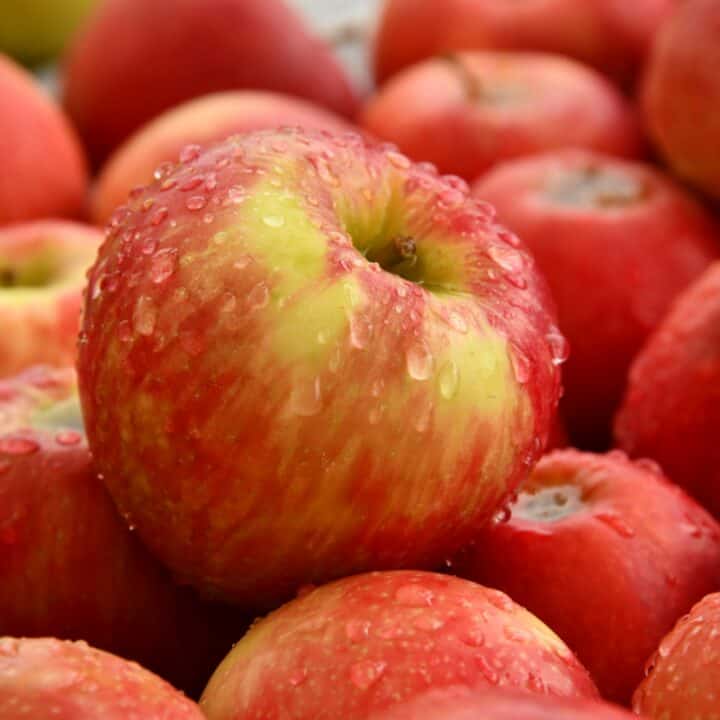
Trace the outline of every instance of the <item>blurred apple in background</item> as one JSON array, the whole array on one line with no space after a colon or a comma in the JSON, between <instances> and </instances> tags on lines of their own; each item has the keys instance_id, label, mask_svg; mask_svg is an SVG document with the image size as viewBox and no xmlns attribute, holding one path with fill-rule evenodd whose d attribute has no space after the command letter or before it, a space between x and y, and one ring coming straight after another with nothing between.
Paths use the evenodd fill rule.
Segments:
<instances>
[{"instance_id":1,"label":"blurred apple in background","mask_svg":"<svg viewBox=\"0 0 720 720\"><path fill-rule=\"evenodd\" d=\"M456 174L472 181L499 161L563 147L582 147L633 158L641 153L642 141L634 110L611 83L599 74L567 58L536 53L508 53L476 52L458 54L429 60L407 69L390 80L369 102L362 113L361 124L375 136L394 143L415 160L433 162L441 172Z\"/></svg>"},{"instance_id":2,"label":"blurred apple in background","mask_svg":"<svg viewBox=\"0 0 720 720\"><path fill-rule=\"evenodd\" d=\"M103 167L96 184L92 206L93 219L98 223L105 223L116 208L127 200L130 190L137 186L150 183L153 179L153 173L165 163L177 161L182 149L189 144L205 145L222 140L233 134L284 126L300 126L311 129L342 130L351 128L347 121L332 112L299 99L275 93L246 91L237 91L212 95L188 102L165 113L142 128L116 150Z\"/></svg>"},{"instance_id":3,"label":"blurred apple in background","mask_svg":"<svg viewBox=\"0 0 720 720\"><path fill-rule=\"evenodd\" d=\"M356 110L357 99L344 72L327 45L305 26L301 17L282 0L105 0L71 45L65 62L64 102L85 143L96 167L129 135L162 112L186 100L214 92L237 89L271 90L302 97L350 117Z\"/></svg>"},{"instance_id":4,"label":"blurred apple in background","mask_svg":"<svg viewBox=\"0 0 720 720\"><path fill-rule=\"evenodd\" d=\"M0 226L7 223L51 216L74 218L80 216L84 208L88 179L83 150L70 124L61 111L39 86L33 77L13 62L0 54L0 157L3 161L0 176Z\"/></svg>"},{"instance_id":5,"label":"blurred apple in background","mask_svg":"<svg viewBox=\"0 0 720 720\"><path fill-rule=\"evenodd\" d=\"M570 342L570 357L563 371L564 396L561 405L571 440L581 447L602 450L610 446L612 417L621 400L630 364L645 340L666 313L673 298L694 279L720 254L720 228L714 218L685 189L652 167L585 152L567 151L517 160L497 167L474 185L474 196L495 206L499 220L523 239L547 279L558 307L559 326Z\"/></svg>"},{"instance_id":6,"label":"blurred apple in background","mask_svg":"<svg viewBox=\"0 0 720 720\"><path fill-rule=\"evenodd\" d=\"M7 54L26 64L36 65L54 59L63 49L68 40L81 24L98 0L4 0L0 6L0 52Z\"/></svg>"},{"instance_id":7,"label":"blurred apple in background","mask_svg":"<svg viewBox=\"0 0 720 720\"><path fill-rule=\"evenodd\" d=\"M102 232L95 227L66 221L47 220L9 225L0 228L0 377L18 372L30 365L44 363L59 366L73 366L76 358L82 292L87 271L94 261L103 238Z\"/></svg>"},{"instance_id":8,"label":"blurred apple in background","mask_svg":"<svg viewBox=\"0 0 720 720\"><path fill-rule=\"evenodd\" d=\"M644 662L676 620L707 593L720 589L720 526L697 503L659 474L659 470L649 461L630 462L621 452L601 456L569 450L552 453L542 458L510 507L510 517L479 531L474 544L452 564L453 572L475 581L502 590L554 629L587 667L604 697L625 705L642 676Z\"/></svg>"},{"instance_id":9,"label":"blurred apple in background","mask_svg":"<svg viewBox=\"0 0 720 720\"><path fill-rule=\"evenodd\" d=\"M158 677L136 664L88 646L85 642L64 642L51 638L25 639L6 637L0 639L0 716L5 720L110 720L129 720L136 717L145 720L204 720L203 714L195 704Z\"/></svg>"},{"instance_id":10,"label":"blurred apple in background","mask_svg":"<svg viewBox=\"0 0 720 720\"><path fill-rule=\"evenodd\" d=\"M220 664L199 701L209 720L240 720L246 718L310 720L320 717L365 720L371 713L411 699L429 689L461 685L477 690L501 686L544 695L594 698L598 693L584 668L553 632L502 593L454 577L414 571L395 571L350 577L317 589L289 603L255 625Z\"/></svg>"}]
</instances>

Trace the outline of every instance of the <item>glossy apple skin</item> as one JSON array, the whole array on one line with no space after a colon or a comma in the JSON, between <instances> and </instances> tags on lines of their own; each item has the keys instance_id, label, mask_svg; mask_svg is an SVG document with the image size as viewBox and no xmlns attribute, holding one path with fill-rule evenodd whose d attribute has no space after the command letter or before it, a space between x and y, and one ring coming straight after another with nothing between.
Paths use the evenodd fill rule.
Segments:
<instances>
[{"instance_id":1,"label":"glossy apple skin","mask_svg":"<svg viewBox=\"0 0 720 720\"><path fill-rule=\"evenodd\" d=\"M132 188L150 183L156 169L168 162L176 162L182 149L189 144L207 145L220 141L231 135L269 128L294 126L339 131L350 129L349 124L338 115L300 99L275 93L246 91L237 91L210 95L186 103L163 114L139 130L113 153L104 166L95 186L92 204L92 217L97 224L106 224L114 210L125 202Z\"/></svg>"},{"instance_id":2,"label":"glossy apple skin","mask_svg":"<svg viewBox=\"0 0 720 720\"><path fill-rule=\"evenodd\" d=\"M91 647L84 642L61 641L53 638L24 639L0 637L0 716L5 720L97 720L126 720L137 717L146 720L205 720L197 705L158 677L135 663Z\"/></svg>"},{"instance_id":3,"label":"glossy apple skin","mask_svg":"<svg viewBox=\"0 0 720 720\"><path fill-rule=\"evenodd\" d=\"M720 263L716 262L676 300L670 311L633 362L630 372L627 392L615 422L615 435L618 446L633 456L646 456L655 459L673 481L682 486L716 516L720 518L720 452L715 431L720 423Z\"/></svg>"},{"instance_id":4,"label":"glossy apple skin","mask_svg":"<svg viewBox=\"0 0 720 720\"><path fill-rule=\"evenodd\" d=\"M323 41L309 33L300 16L283 0L157 0L105 0L70 47L65 64L64 105L78 128L95 166L100 164L109 153L141 126L164 111L190 99L215 92L238 89L271 90L305 98L349 117L357 111L357 99L343 70Z\"/></svg>"},{"instance_id":5,"label":"glossy apple skin","mask_svg":"<svg viewBox=\"0 0 720 720\"><path fill-rule=\"evenodd\" d=\"M465 184L440 178L391 149L369 144L360 136L288 131L261 132L233 138L203 153L191 147L180 165L138 195L110 221L111 232L90 274L80 347L80 386L90 443L113 497L144 540L175 573L211 595L266 607L293 595L298 586L366 570L410 566L437 567L525 476L545 444L559 390L559 365L564 358L564 342L554 326L545 285L516 238L493 224L491 210L470 200ZM382 270L379 261L410 278Z\"/></svg>"},{"instance_id":6,"label":"glossy apple skin","mask_svg":"<svg viewBox=\"0 0 720 720\"><path fill-rule=\"evenodd\" d=\"M665 314L674 298L715 259L720 251L720 228L708 212L679 185L651 167L584 152L566 151L507 163L480 179L473 189L475 196L496 206L499 219L524 240L548 281L558 308L559 323L571 346L570 357L563 370L564 395L561 405L571 440L578 446L602 451L610 445L612 417L620 403L631 361Z\"/></svg>"},{"instance_id":7,"label":"glossy apple skin","mask_svg":"<svg viewBox=\"0 0 720 720\"><path fill-rule=\"evenodd\" d=\"M502 590L553 628L574 651L589 670L604 697L625 705L642 676L644 663L661 638L686 611L705 594L720 588L720 526L704 509L664 477L650 461L631 462L621 453L598 455L568 449L543 456L512 506L509 519L480 530L475 543L452 564L454 573ZM528 509L528 501L548 503L559 512L553 493L560 492L566 500L566 514L551 521Z\"/></svg>"},{"instance_id":8,"label":"glossy apple skin","mask_svg":"<svg viewBox=\"0 0 720 720\"><path fill-rule=\"evenodd\" d=\"M547 697L507 690L477 690L464 687L452 687L445 689L427 692L407 702L400 703L371 716L369 720L634 720L636 716L619 707L598 701L581 698Z\"/></svg>"},{"instance_id":9,"label":"glossy apple skin","mask_svg":"<svg viewBox=\"0 0 720 720\"><path fill-rule=\"evenodd\" d=\"M239 622L231 623L225 609L204 607L188 589L175 588L165 568L161 568L124 524L94 469L82 428L73 370L35 367L12 379L0 382L0 635L82 639L98 647L138 661L190 691L201 691L211 670L241 632Z\"/></svg>"},{"instance_id":10,"label":"glossy apple skin","mask_svg":"<svg viewBox=\"0 0 720 720\"><path fill-rule=\"evenodd\" d=\"M717 689L720 682L720 636L717 631L720 620L720 593L715 593L707 596L697 603L687 615L679 620L677 624L661 642L657 651L647 664L646 677L640 684L633 697L633 708L636 713L651 720L689 720L697 717L710 718L717 714L720 707L717 695Z\"/></svg>"},{"instance_id":11,"label":"glossy apple skin","mask_svg":"<svg viewBox=\"0 0 720 720\"><path fill-rule=\"evenodd\" d=\"M720 5L714 0L689 0L679 4L678 9L663 27L652 50L645 75L641 98L647 129L663 156L678 175L715 198L720 198L720 159L717 152L707 150L720 144L720 126L717 109L720 104L720 77L716 71L720 61Z\"/></svg>"},{"instance_id":12,"label":"glossy apple skin","mask_svg":"<svg viewBox=\"0 0 720 720\"><path fill-rule=\"evenodd\" d=\"M58 107L38 86L32 76L0 53L0 156L4 165L0 177L0 226L9 223L49 217L62 217L77 218L82 214L88 182L86 163L81 145L73 129Z\"/></svg>"},{"instance_id":13,"label":"glossy apple skin","mask_svg":"<svg viewBox=\"0 0 720 720\"><path fill-rule=\"evenodd\" d=\"M360 720L401 701L409 700L428 689L460 685L476 689L504 686L541 694L575 697L596 697L597 692L586 671L557 637L537 619L501 593L449 576L413 571L395 571L353 576L322 587L289 603L252 627L216 670L199 703L209 720L239 720L250 716L272 720L289 717L299 720L324 717Z\"/></svg>"},{"instance_id":14,"label":"glossy apple skin","mask_svg":"<svg viewBox=\"0 0 720 720\"><path fill-rule=\"evenodd\" d=\"M103 232L92 226L66 221L49 220L21 223L0 227L0 377L12 375L34 364L48 364L58 367L71 366L75 362L82 296L86 270L92 265L103 238ZM33 267L45 264L51 269L47 283L40 286L25 285L25 280L9 280L11 276L21 277Z\"/></svg>"},{"instance_id":15,"label":"glossy apple skin","mask_svg":"<svg viewBox=\"0 0 720 720\"><path fill-rule=\"evenodd\" d=\"M657 28L676 4L676 0L640 0L631 5L618 0L541 0L531 3L500 3L495 0L388 0L384 7L375 44L375 75L381 83L402 68L433 56L459 50L532 50L569 56L608 74L624 85L631 86L644 59Z\"/></svg>"},{"instance_id":16,"label":"glossy apple skin","mask_svg":"<svg viewBox=\"0 0 720 720\"><path fill-rule=\"evenodd\" d=\"M448 58L433 58L403 71L381 88L362 111L361 125L376 136L394 143L415 160L433 162L443 172L457 174L470 182L499 162L557 148L582 147L626 157L638 156L643 148L635 111L615 87L604 77L568 58L537 53L474 52L457 54Z\"/></svg>"}]
</instances>

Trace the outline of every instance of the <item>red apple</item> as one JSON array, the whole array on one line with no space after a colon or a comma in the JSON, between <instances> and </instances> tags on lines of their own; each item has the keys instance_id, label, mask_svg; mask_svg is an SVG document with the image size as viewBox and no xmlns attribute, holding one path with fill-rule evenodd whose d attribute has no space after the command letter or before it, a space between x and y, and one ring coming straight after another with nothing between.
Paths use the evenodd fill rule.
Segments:
<instances>
[{"instance_id":1,"label":"red apple","mask_svg":"<svg viewBox=\"0 0 720 720\"><path fill-rule=\"evenodd\" d=\"M138 131L113 154L103 168L96 184L92 206L93 219L99 224L106 223L115 209L127 200L128 194L134 187L151 182L154 171L167 162L177 160L182 149L192 143L204 145L219 141L231 135L250 131L283 126L301 126L313 129L342 130L350 127L343 119L331 112L296 98L272 93L238 91L212 95L191 101L165 113Z\"/></svg>"},{"instance_id":2,"label":"red apple","mask_svg":"<svg viewBox=\"0 0 720 720\"><path fill-rule=\"evenodd\" d=\"M604 697L625 704L642 676L645 660L674 622L705 594L720 588L720 525L694 501L660 475L650 461L631 462L620 452L601 456L566 449L543 457L509 509L510 517L479 531L475 544L453 563L453 571L470 579L503 590L553 628L574 651L589 670Z\"/></svg>"},{"instance_id":3,"label":"red apple","mask_svg":"<svg viewBox=\"0 0 720 720\"><path fill-rule=\"evenodd\" d=\"M676 173L716 198L720 198L720 154L716 151L720 143L720 74L717 70L720 65L720 4L715 0L685 0L662 28L650 57L642 91L642 103L648 131L667 161Z\"/></svg>"},{"instance_id":4,"label":"red apple","mask_svg":"<svg viewBox=\"0 0 720 720\"><path fill-rule=\"evenodd\" d=\"M0 226L7 223L51 216L66 217L78 217L83 210L87 185L87 171L82 149L70 125L59 109L36 84L33 77L0 53L0 156L3 160L0 175Z\"/></svg>"},{"instance_id":5,"label":"red apple","mask_svg":"<svg viewBox=\"0 0 720 720\"><path fill-rule=\"evenodd\" d=\"M499 2L495 0L387 0L375 44L375 76L381 81L406 66L436 55L458 50L477 49L535 50L570 56L609 74L625 85L631 85L644 59L654 34L677 0L635 0L631 3L620 0L535 0L531 2Z\"/></svg>"},{"instance_id":6,"label":"red apple","mask_svg":"<svg viewBox=\"0 0 720 720\"><path fill-rule=\"evenodd\" d=\"M158 677L134 663L90 647L84 642L65 642L50 638L20 639L6 637L0 639L0 716L5 720L128 720L136 718L144 720L205 720L197 705Z\"/></svg>"},{"instance_id":7,"label":"red apple","mask_svg":"<svg viewBox=\"0 0 720 720\"><path fill-rule=\"evenodd\" d=\"M548 697L510 691L487 690L479 692L465 687L454 687L445 689L427 692L408 702L398 704L371 716L369 720L632 720L637 718L624 709L598 701L582 698Z\"/></svg>"},{"instance_id":8,"label":"red apple","mask_svg":"<svg viewBox=\"0 0 720 720\"><path fill-rule=\"evenodd\" d=\"M672 480L685 488L716 516L720 518L720 448L716 431L720 424L720 261L715 264L677 299L669 313L638 355L631 368L626 396L616 419L615 434L618 445L633 456L648 456L658 461Z\"/></svg>"},{"instance_id":9,"label":"red apple","mask_svg":"<svg viewBox=\"0 0 720 720\"><path fill-rule=\"evenodd\" d=\"M450 576L413 571L396 571L351 577L320 588L284 606L251 628L216 670L199 703L209 720L239 720L256 716L264 720L333 718L364 720L374 712L411 699L428 689L460 685L475 689L503 686L541 694L575 697L595 697L597 692L586 671L552 631L502 593Z\"/></svg>"},{"instance_id":10,"label":"red apple","mask_svg":"<svg viewBox=\"0 0 720 720\"><path fill-rule=\"evenodd\" d=\"M57 637L86 640L96 646L139 661L187 688L201 689L211 669L237 637L220 638L207 610L186 590L175 588L165 570L160 568L125 525L94 470L83 431L73 371L37 367L11 380L0 381L0 635ZM238 627L228 626L229 634Z\"/></svg>"},{"instance_id":11,"label":"red apple","mask_svg":"<svg viewBox=\"0 0 720 720\"><path fill-rule=\"evenodd\" d=\"M572 441L585 448L604 449L609 445L612 416L620 402L631 360L666 312L673 298L707 267L720 251L720 230L707 211L677 184L652 168L575 150L520 160L501 166L480 180L474 188L475 195L496 207L499 219L524 240L550 284L558 309L559 323L571 346L570 358L562 374L566 393L561 405Z\"/></svg>"},{"instance_id":12,"label":"red apple","mask_svg":"<svg viewBox=\"0 0 720 720\"><path fill-rule=\"evenodd\" d=\"M60 366L74 365L80 316L81 294L86 272L96 257L103 235L97 228L80 224L62 221L34 221L0 228L0 377L14 374L33 364L44 363Z\"/></svg>"},{"instance_id":13,"label":"red apple","mask_svg":"<svg viewBox=\"0 0 720 720\"><path fill-rule=\"evenodd\" d=\"M298 14L283 0L105 0L70 47L65 68L64 102L96 164L100 162L133 132L155 116L184 101L213 92L236 89L265 89L303 97L349 116L355 113L357 100L344 73L327 46L307 30Z\"/></svg>"},{"instance_id":14,"label":"red apple","mask_svg":"<svg viewBox=\"0 0 720 720\"><path fill-rule=\"evenodd\" d=\"M553 324L544 285L516 237L494 225L490 211L470 199L467 188L414 165L395 150L367 143L361 136L292 131L268 131L235 137L203 153L191 148L181 164L139 194L111 220L111 234L91 272L80 347L80 383L91 446L113 497L154 552L180 576L210 594L267 607L292 595L298 586L366 570L410 566L435 567L457 548L525 476L544 446L557 399L564 342Z\"/></svg>"},{"instance_id":15,"label":"red apple","mask_svg":"<svg viewBox=\"0 0 720 720\"><path fill-rule=\"evenodd\" d=\"M710 720L720 714L720 699L717 692L720 680L720 593L716 593L703 598L674 628L661 642L657 651L647 664L646 677L638 687L633 697L633 708L637 714L650 720Z\"/></svg>"},{"instance_id":16,"label":"red apple","mask_svg":"<svg viewBox=\"0 0 720 720\"><path fill-rule=\"evenodd\" d=\"M432 59L407 69L387 83L365 107L361 124L376 136L394 143L414 159L433 162L442 171L473 180L498 162L547 150L576 146L631 157L639 154L642 144L633 109L609 81L593 71L568 58L532 53L477 52Z\"/></svg>"}]
</instances>

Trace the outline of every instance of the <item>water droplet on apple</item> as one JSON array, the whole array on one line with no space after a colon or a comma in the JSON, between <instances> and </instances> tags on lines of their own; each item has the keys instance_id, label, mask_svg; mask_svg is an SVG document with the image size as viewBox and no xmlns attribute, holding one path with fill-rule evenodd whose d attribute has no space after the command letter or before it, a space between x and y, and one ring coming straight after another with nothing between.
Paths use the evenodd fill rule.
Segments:
<instances>
[{"instance_id":1,"label":"water droplet on apple","mask_svg":"<svg viewBox=\"0 0 720 720\"><path fill-rule=\"evenodd\" d=\"M188 210L193 211L197 211L202 209L206 207L208 200L206 196L202 195L195 195L188 198L186 202L186 206Z\"/></svg>"},{"instance_id":2,"label":"water droplet on apple","mask_svg":"<svg viewBox=\"0 0 720 720\"><path fill-rule=\"evenodd\" d=\"M285 224L285 219L283 216L275 215L269 215L262 218L263 223L267 226L275 229L282 228Z\"/></svg>"},{"instance_id":3,"label":"water droplet on apple","mask_svg":"<svg viewBox=\"0 0 720 720\"><path fill-rule=\"evenodd\" d=\"M182 148L179 155L179 161L182 163L188 163L196 159L200 156L202 148L196 144L190 144Z\"/></svg>"},{"instance_id":4,"label":"water droplet on apple","mask_svg":"<svg viewBox=\"0 0 720 720\"><path fill-rule=\"evenodd\" d=\"M435 615L429 614L422 614L413 619L413 625L416 629L424 631L433 632L438 630L445 626L445 621L441 618Z\"/></svg>"},{"instance_id":5,"label":"water droplet on apple","mask_svg":"<svg viewBox=\"0 0 720 720\"><path fill-rule=\"evenodd\" d=\"M295 415L302 417L310 417L318 414L322 407L322 402L320 378L317 377L311 380L304 380L296 383L291 391L289 403L290 411Z\"/></svg>"},{"instance_id":6,"label":"water droplet on apple","mask_svg":"<svg viewBox=\"0 0 720 720\"><path fill-rule=\"evenodd\" d=\"M514 377L519 384L523 385L528 382L531 372L531 367L530 362L526 355L516 346L512 346L510 356Z\"/></svg>"},{"instance_id":7,"label":"water droplet on apple","mask_svg":"<svg viewBox=\"0 0 720 720\"><path fill-rule=\"evenodd\" d=\"M468 326L465 318L461 315L455 312L451 312L448 317L448 321L449 325L459 332L465 334L468 330Z\"/></svg>"},{"instance_id":8,"label":"water droplet on apple","mask_svg":"<svg viewBox=\"0 0 720 720\"><path fill-rule=\"evenodd\" d=\"M172 276L175 271L175 257L174 253L164 251L156 255L152 261L149 274L153 283L158 284L164 283L168 278Z\"/></svg>"},{"instance_id":9,"label":"water droplet on apple","mask_svg":"<svg viewBox=\"0 0 720 720\"><path fill-rule=\"evenodd\" d=\"M163 223L167 219L169 212L167 208L163 206L158 208L153 214L150 218L150 224L157 227Z\"/></svg>"},{"instance_id":10,"label":"water droplet on apple","mask_svg":"<svg viewBox=\"0 0 720 720\"><path fill-rule=\"evenodd\" d=\"M497 685L499 682L499 678L498 674L491 666L487 658L483 655L477 655L474 660L477 667L484 679L491 685Z\"/></svg>"},{"instance_id":11,"label":"water droplet on apple","mask_svg":"<svg viewBox=\"0 0 720 720\"><path fill-rule=\"evenodd\" d=\"M493 245L488 248L488 256L502 269L510 273L517 273L523 270L526 262L524 256L519 252L511 247L507 247L499 245Z\"/></svg>"},{"instance_id":12,"label":"water droplet on apple","mask_svg":"<svg viewBox=\"0 0 720 720\"><path fill-rule=\"evenodd\" d=\"M202 185L204 181L204 177L201 175L193 175L183 180L179 185L179 190L183 192L188 192L192 190L196 189Z\"/></svg>"},{"instance_id":13,"label":"water droplet on apple","mask_svg":"<svg viewBox=\"0 0 720 720\"><path fill-rule=\"evenodd\" d=\"M269 299L269 289L266 284L261 282L254 286L248 295L248 306L251 311L262 309L268 305Z\"/></svg>"},{"instance_id":14,"label":"water droplet on apple","mask_svg":"<svg viewBox=\"0 0 720 720\"><path fill-rule=\"evenodd\" d=\"M406 366L408 374L415 380L422 381L429 379L433 373L434 361L431 351L424 342L419 342L411 345L406 352Z\"/></svg>"},{"instance_id":15,"label":"water droplet on apple","mask_svg":"<svg viewBox=\"0 0 720 720\"><path fill-rule=\"evenodd\" d=\"M156 181L159 181L166 177L175 167L172 162L164 162L157 167L154 172L153 176Z\"/></svg>"},{"instance_id":16,"label":"water droplet on apple","mask_svg":"<svg viewBox=\"0 0 720 720\"><path fill-rule=\"evenodd\" d=\"M568 359L570 352L570 347L568 342L561 332L557 328L553 328L545 337L551 352L552 363L557 366L564 364Z\"/></svg>"},{"instance_id":17,"label":"water droplet on apple","mask_svg":"<svg viewBox=\"0 0 720 720\"><path fill-rule=\"evenodd\" d=\"M410 607L430 607L434 601L434 593L427 588L417 584L406 584L398 588L395 594L395 599L399 604Z\"/></svg>"},{"instance_id":18,"label":"water droplet on apple","mask_svg":"<svg viewBox=\"0 0 720 720\"><path fill-rule=\"evenodd\" d=\"M353 684L360 690L366 690L373 686L382 676L386 668L387 664L381 661L363 660L352 665L350 669L350 678Z\"/></svg>"},{"instance_id":19,"label":"water droplet on apple","mask_svg":"<svg viewBox=\"0 0 720 720\"><path fill-rule=\"evenodd\" d=\"M141 335L146 336L150 336L154 331L157 319L157 311L153 303L152 298L143 295L138 300L135 306L133 317L133 325L136 332Z\"/></svg>"},{"instance_id":20,"label":"water droplet on apple","mask_svg":"<svg viewBox=\"0 0 720 720\"><path fill-rule=\"evenodd\" d=\"M62 446L74 446L79 444L82 440L82 434L74 430L62 430L55 434L55 441Z\"/></svg>"},{"instance_id":21,"label":"water droplet on apple","mask_svg":"<svg viewBox=\"0 0 720 720\"><path fill-rule=\"evenodd\" d=\"M409 158L399 152L395 150L389 150L386 154L387 159L391 164L397 168L402 170L406 170L410 168L412 164Z\"/></svg>"},{"instance_id":22,"label":"water droplet on apple","mask_svg":"<svg viewBox=\"0 0 720 720\"><path fill-rule=\"evenodd\" d=\"M35 453L40 449L39 444L34 440L30 438L20 437L4 437L0 439L0 453L13 456L23 456Z\"/></svg>"},{"instance_id":23,"label":"water droplet on apple","mask_svg":"<svg viewBox=\"0 0 720 720\"><path fill-rule=\"evenodd\" d=\"M292 671L288 677L288 681L292 687L297 687L303 684L307 679L308 674L307 670L300 668Z\"/></svg>"},{"instance_id":24,"label":"water droplet on apple","mask_svg":"<svg viewBox=\"0 0 720 720\"><path fill-rule=\"evenodd\" d=\"M459 372L457 364L453 361L449 361L442 366L438 375L441 395L445 398L449 400L456 396L459 384Z\"/></svg>"},{"instance_id":25,"label":"water droplet on apple","mask_svg":"<svg viewBox=\"0 0 720 720\"><path fill-rule=\"evenodd\" d=\"M372 325L368 319L356 313L352 313L349 318L350 332L350 340L353 347L361 350L366 348L370 342L372 337L373 331Z\"/></svg>"},{"instance_id":26,"label":"water droplet on apple","mask_svg":"<svg viewBox=\"0 0 720 720\"><path fill-rule=\"evenodd\" d=\"M485 644L485 636L479 628L472 626L460 634L460 640L467 646L476 648L481 647Z\"/></svg>"}]
</instances>

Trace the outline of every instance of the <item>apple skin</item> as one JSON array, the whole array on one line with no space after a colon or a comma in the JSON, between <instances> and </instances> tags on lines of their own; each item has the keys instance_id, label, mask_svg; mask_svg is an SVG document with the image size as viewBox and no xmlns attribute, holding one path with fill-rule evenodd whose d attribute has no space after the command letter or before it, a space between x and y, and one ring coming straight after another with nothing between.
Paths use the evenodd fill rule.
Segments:
<instances>
[{"instance_id":1,"label":"apple skin","mask_svg":"<svg viewBox=\"0 0 720 720\"><path fill-rule=\"evenodd\" d=\"M340 131L350 129L348 122L330 111L296 98L275 93L246 91L236 91L211 95L188 102L163 114L139 130L114 152L102 169L95 186L92 204L92 217L97 224L106 224L115 209L126 201L132 188L152 182L154 171L164 163L176 161L182 149L189 144L207 145L220 141L231 135L280 126L300 126L308 128Z\"/></svg>"},{"instance_id":2,"label":"apple skin","mask_svg":"<svg viewBox=\"0 0 720 720\"><path fill-rule=\"evenodd\" d=\"M24 63L33 65L50 60L60 53L68 39L87 15L97 0L11 0L3 0L0 16L0 52L7 53Z\"/></svg>"},{"instance_id":3,"label":"apple skin","mask_svg":"<svg viewBox=\"0 0 720 720\"><path fill-rule=\"evenodd\" d=\"M633 697L633 710L649 720L690 720L694 718L714 718L720 709L717 690L720 679L720 635L717 630L720 623L720 593L714 593L707 596L695 605L687 616L683 617L661 642L657 651L648 662L646 676L637 689Z\"/></svg>"},{"instance_id":4,"label":"apple skin","mask_svg":"<svg viewBox=\"0 0 720 720\"><path fill-rule=\"evenodd\" d=\"M0 53L0 156L3 160L3 168L0 174L0 225L46 217L80 217L84 208L88 177L85 158L81 145L70 124L56 105L41 89L26 71Z\"/></svg>"},{"instance_id":5,"label":"apple skin","mask_svg":"<svg viewBox=\"0 0 720 720\"><path fill-rule=\"evenodd\" d=\"M717 152L707 150L720 145L720 126L717 109L720 105L720 77L716 70L720 63L720 5L714 0L688 0L678 4L678 8L659 33L648 62L641 94L641 103L648 132L675 173L715 198L720 198L720 158Z\"/></svg>"},{"instance_id":6,"label":"apple skin","mask_svg":"<svg viewBox=\"0 0 720 720\"><path fill-rule=\"evenodd\" d=\"M212 669L242 631L237 613L203 605L188 589L175 588L169 576L126 527L94 470L82 427L73 370L35 367L12 379L0 381L0 636L51 636L84 640L98 647L138 661L190 691L200 692Z\"/></svg>"},{"instance_id":7,"label":"apple skin","mask_svg":"<svg viewBox=\"0 0 720 720\"><path fill-rule=\"evenodd\" d=\"M720 518L720 451L715 430L720 423L720 263L716 262L682 294L678 297L667 315L635 359L630 370L627 392L615 421L615 437L618 446L633 456L648 456L659 462L670 478L685 489L716 516Z\"/></svg>"},{"instance_id":8,"label":"apple skin","mask_svg":"<svg viewBox=\"0 0 720 720\"><path fill-rule=\"evenodd\" d=\"M327 45L308 31L301 17L283 0L156 0L105 0L70 47L65 64L64 104L79 130L94 163L97 167L121 142L155 116L187 100L211 93L236 89L272 90L302 97L349 117L355 114L358 100L346 76Z\"/></svg>"},{"instance_id":9,"label":"apple skin","mask_svg":"<svg viewBox=\"0 0 720 720\"><path fill-rule=\"evenodd\" d=\"M454 687L427 692L408 702L395 705L386 710L373 714L368 720L637 720L636 716L621 708L600 701L576 698L540 696L506 690L489 690L480 692L464 687Z\"/></svg>"},{"instance_id":10,"label":"apple skin","mask_svg":"<svg viewBox=\"0 0 720 720\"><path fill-rule=\"evenodd\" d=\"M361 119L362 126L378 137L396 144L412 158L434 163L441 172L457 174L470 182L500 161L564 147L582 147L626 157L638 157L643 147L635 111L615 87L601 75L568 58L537 53L472 52L428 60L405 70L389 81L365 106Z\"/></svg>"},{"instance_id":11,"label":"apple skin","mask_svg":"<svg viewBox=\"0 0 720 720\"><path fill-rule=\"evenodd\" d=\"M604 697L625 705L642 676L644 663L663 635L704 595L720 588L720 526L704 509L660 474L654 463L641 460L634 464L618 451L603 456L564 449L542 457L510 509L510 518L479 530L475 543L453 562L453 573L501 589L549 625L572 648L590 672Z\"/></svg>"},{"instance_id":12,"label":"apple skin","mask_svg":"<svg viewBox=\"0 0 720 720\"><path fill-rule=\"evenodd\" d=\"M160 678L135 663L91 647L82 641L71 642L48 638L33 639L5 637L0 639L0 716L5 720L95 720L128 720L133 717L148 720L205 720L198 706Z\"/></svg>"},{"instance_id":13,"label":"apple skin","mask_svg":"<svg viewBox=\"0 0 720 720\"><path fill-rule=\"evenodd\" d=\"M260 132L232 138L202 153L191 146L181 163L135 197L111 219L109 236L90 272L79 357L80 390L91 446L112 496L148 546L180 577L212 596L267 608L293 595L298 586L372 569L439 566L520 482L544 448L559 394L559 368L567 348L554 323L547 288L517 238L494 224L490 208L474 202L458 178L443 179L388 147L371 144L359 135L288 130Z\"/></svg>"},{"instance_id":14,"label":"apple skin","mask_svg":"<svg viewBox=\"0 0 720 720\"><path fill-rule=\"evenodd\" d=\"M631 87L656 31L678 0L640 0L631 4L618 0L540 0L531 3L500 3L495 0L388 0L381 18L375 44L374 60L376 77L381 83L403 68L433 56L459 50L532 50L569 56L608 74L624 85Z\"/></svg>"},{"instance_id":15,"label":"apple skin","mask_svg":"<svg viewBox=\"0 0 720 720\"><path fill-rule=\"evenodd\" d=\"M598 694L586 671L554 633L504 594L454 577L418 571L389 571L349 577L317 589L291 602L254 625L217 668L199 702L208 720L235 720L259 716L265 720L331 718L363 720L372 713L417 696L428 689L462 685L478 690L497 686L521 689L539 694L594 698Z\"/></svg>"},{"instance_id":16,"label":"apple skin","mask_svg":"<svg viewBox=\"0 0 720 720\"><path fill-rule=\"evenodd\" d=\"M630 364L652 330L665 315L674 297L702 272L720 253L720 229L710 214L681 187L652 167L579 151L565 151L506 163L479 180L473 189L475 195L496 207L499 219L524 240L549 283L558 308L559 324L571 346L570 358L563 370L564 397L560 404L571 440L580 447L602 451L610 445L612 418L621 401Z\"/></svg>"},{"instance_id":17,"label":"apple skin","mask_svg":"<svg viewBox=\"0 0 720 720\"><path fill-rule=\"evenodd\" d=\"M74 365L85 274L94 261L103 238L102 231L92 226L66 221L51 220L22 223L0 227L0 377L12 375L33 364L48 364L60 367Z\"/></svg>"}]
</instances>

